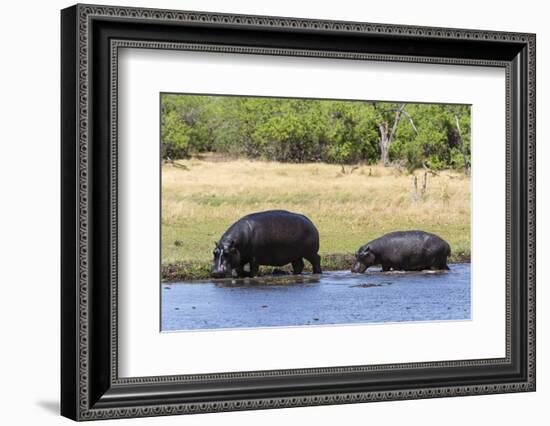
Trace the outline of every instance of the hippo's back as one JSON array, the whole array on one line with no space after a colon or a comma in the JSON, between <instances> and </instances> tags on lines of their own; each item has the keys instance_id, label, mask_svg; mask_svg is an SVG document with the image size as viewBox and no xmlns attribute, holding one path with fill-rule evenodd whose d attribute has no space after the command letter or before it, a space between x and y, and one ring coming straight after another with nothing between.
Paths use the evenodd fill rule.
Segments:
<instances>
[{"instance_id":1,"label":"hippo's back","mask_svg":"<svg viewBox=\"0 0 550 426\"><path fill-rule=\"evenodd\" d=\"M445 241L436 235L425 231L417 230L410 230L406 231L396 231L385 234L378 239L384 239L393 241L397 242L402 241L415 241L419 243L423 243L431 241Z\"/></svg>"},{"instance_id":2,"label":"hippo's back","mask_svg":"<svg viewBox=\"0 0 550 426\"><path fill-rule=\"evenodd\" d=\"M397 231L388 233L373 241L374 245L379 245L383 247L390 246L394 248L399 248L404 251L412 251L418 253L420 250L428 248L445 250L443 249L450 249L448 243L437 235L428 232L417 230L412 230L408 231Z\"/></svg>"},{"instance_id":3,"label":"hippo's back","mask_svg":"<svg viewBox=\"0 0 550 426\"><path fill-rule=\"evenodd\" d=\"M319 236L318 231L313 223L307 217L303 215L282 210L270 210L251 214L244 217L241 220L246 222L252 232L251 240L256 256L265 257L281 256L281 263L287 256L282 254L287 253L289 257L296 258L313 253L317 253L319 249Z\"/></svg>"},{"instance_id":4,"label":"hippo's back","mask_svg":"<svg viewBox=\"0 0 550 426\"><path fill-rule=\"evenodd\" d=\"M271 210L267 211L250 214L240 219L248 222L256 234L260 234L273 240L277 240L290 241L299 240L304 237L309 236L318 238L318 232L314 224L306 216L299 214L283 210Z\"/></svg>"}]
</instances>

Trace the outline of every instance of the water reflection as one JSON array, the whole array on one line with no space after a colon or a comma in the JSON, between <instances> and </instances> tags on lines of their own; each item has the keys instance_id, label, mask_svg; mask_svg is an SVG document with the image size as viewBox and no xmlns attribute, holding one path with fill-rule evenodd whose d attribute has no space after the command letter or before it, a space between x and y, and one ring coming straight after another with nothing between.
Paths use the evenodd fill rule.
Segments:
<instances>
[{"instance_id":1,"label":"water reflection","mask_svg":"<svg viewBox=\"0 0 550 426\"><path fill-rule=\"evenodd\" d=\"M212 283L217 287L255 287L262 286L285 285L308 284L312 284L319 283L321 279L321 275L317 274L292 275L273 275L250 278L227 278L211 280Z\"/></svg>"},{"instance_id":2,"label":"water reflection","mask_svg":"<svg viewBox=\"0 0 550 426\"><path fill-rule=\"evenodd\" d=\"M202 329L274 327L312 325L347 324L382 322L461 320L470 319L471 305L470 264L454 264L450 271L386 272L374 269L364 274L354 274L349 271L331 271L318 275L275 275L250 278L230 278L190 282L162 284L161 327L162 331L195 330Z\"/></svg>"}]
</instances>

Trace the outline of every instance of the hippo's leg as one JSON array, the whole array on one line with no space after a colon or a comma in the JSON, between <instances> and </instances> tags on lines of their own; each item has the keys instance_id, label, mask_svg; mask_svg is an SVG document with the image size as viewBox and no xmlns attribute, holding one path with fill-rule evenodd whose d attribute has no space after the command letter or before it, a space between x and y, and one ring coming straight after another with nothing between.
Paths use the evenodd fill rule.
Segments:
<instances>
[{"instance_id":1,"label":"hippo's leg","mask_svg":"<svg viewBox=\"0 0 550 426\"><path fill-rule=\"evenodd\" d=\"M387 272L390 271L391 267L390 265L386 264L383 263L382 266L382 270L383 272Z\"/></svg>"},{"instance_id":2,"label":"hippo's leg","mask_svg":"<svg viewBox=\"0 0 550 426\"><path fill-rule=\"evenodd\" d=\"M293 273L294 275L298 275L302 273L304 267L304 263L302 258L300 258L292 262Z\"/></svg>"},{"instance_id":3,"label":"hippo's leg","mask_svg":"<svg viewBox=\"0 0 550 426\"><path fill-rule=\"evenodd\" d=\"M447 256L445 255L438 255L440 256L435 256L432 262L432 268L438 270L448 270L450 269L447 264Z\"/></svg>"},{"instance_id":4,"label":"hippo's leg","mask_svg":"<svg viewBox=\"0 0 550 426\"><path fill-rule=\"evenodd\" d=\"M250 260L252 261L246 261L239 266L235 270L239 278L249 277L253 277L258 275L259 265L254 262L254 260Z\"/></svg>"},{"instance_id":5,"label":"hippo's leg","mask_svg":"<svg viewBox=\"0 0 550 426\"><path fill-rule=\"evenodd\" d=\"M259 269L259 265L253 260L252 259L249 263L250 269L250 277L253 277L258 275Z\"/></svg>"},{"instance_id":6,"label":"hippo's leg","mask_svg":"<svg viewBox=\"0 0 550 426\"><path fill-rule=\"evenodd\" d=\"M450 269L447 264L447 261L446 256L442 258L438 265L438 269L445 270L450 270Z\"/></svg>"},{"instance_id":7,"label":"hippo's leg","mask_svg":"<svg viewBox=\"0 0 550 426\"><path fill-rule=\"evenodd\" d=\"M321 266L320 263L320 256L316 253L313 254L305 257L311 264L313 269L313 273L316 274L321 274L322 272Z\"/></svg>"},{"instance_id":8,"label":"hippo's leg","mask_svg":"<svg viewBox=\"0 0 550 426\"><path fill-rule=\"evenodd\" d=\"M242 278L250 276L250 273L244 269L244 266L246 265L242 265L237 268L236 269L237 276L240 278Z\"/></svg>"}]
</instances>

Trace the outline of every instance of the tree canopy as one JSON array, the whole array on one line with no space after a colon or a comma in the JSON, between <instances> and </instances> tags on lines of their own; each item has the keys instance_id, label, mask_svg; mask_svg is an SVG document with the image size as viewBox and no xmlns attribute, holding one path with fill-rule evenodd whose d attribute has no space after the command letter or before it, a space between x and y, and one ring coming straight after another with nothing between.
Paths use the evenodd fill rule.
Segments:
<instances>
[{"instance_id":1,"label":"tree canopy","mask_svg":"<svg viewBox=\"0 0 550 426\"><path fill-rule=\"evenodd\" d=\"M396 162L411 170L423 166L435 169L452 168L468 170L470 165L470 107L465 105L403 103L254 97L163 94L161 98L161 141L163 158L178 159L205 152L212 152L286 162L306 162L319 161L338 164L373 163L381 161L386 165Z\"/></svg>"}]
</instances>

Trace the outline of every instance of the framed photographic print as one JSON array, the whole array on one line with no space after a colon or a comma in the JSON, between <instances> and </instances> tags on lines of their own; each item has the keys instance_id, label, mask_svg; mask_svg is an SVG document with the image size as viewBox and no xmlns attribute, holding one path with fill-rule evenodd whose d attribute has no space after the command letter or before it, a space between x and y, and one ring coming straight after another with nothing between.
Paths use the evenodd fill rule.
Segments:
<instances>
[{"instance_id":1,"label":"framed photographic print","mask_svg":"<svg viewBox=\"0 0 550 426\"><path fill-rule=\"evenodd\" d=\"M133 417L528 391L535 391L535 35L531 34L87 5L77 5L61 11L62 91L62 309L61 414L75 420Z\"/></svg>"}]
</instances>

